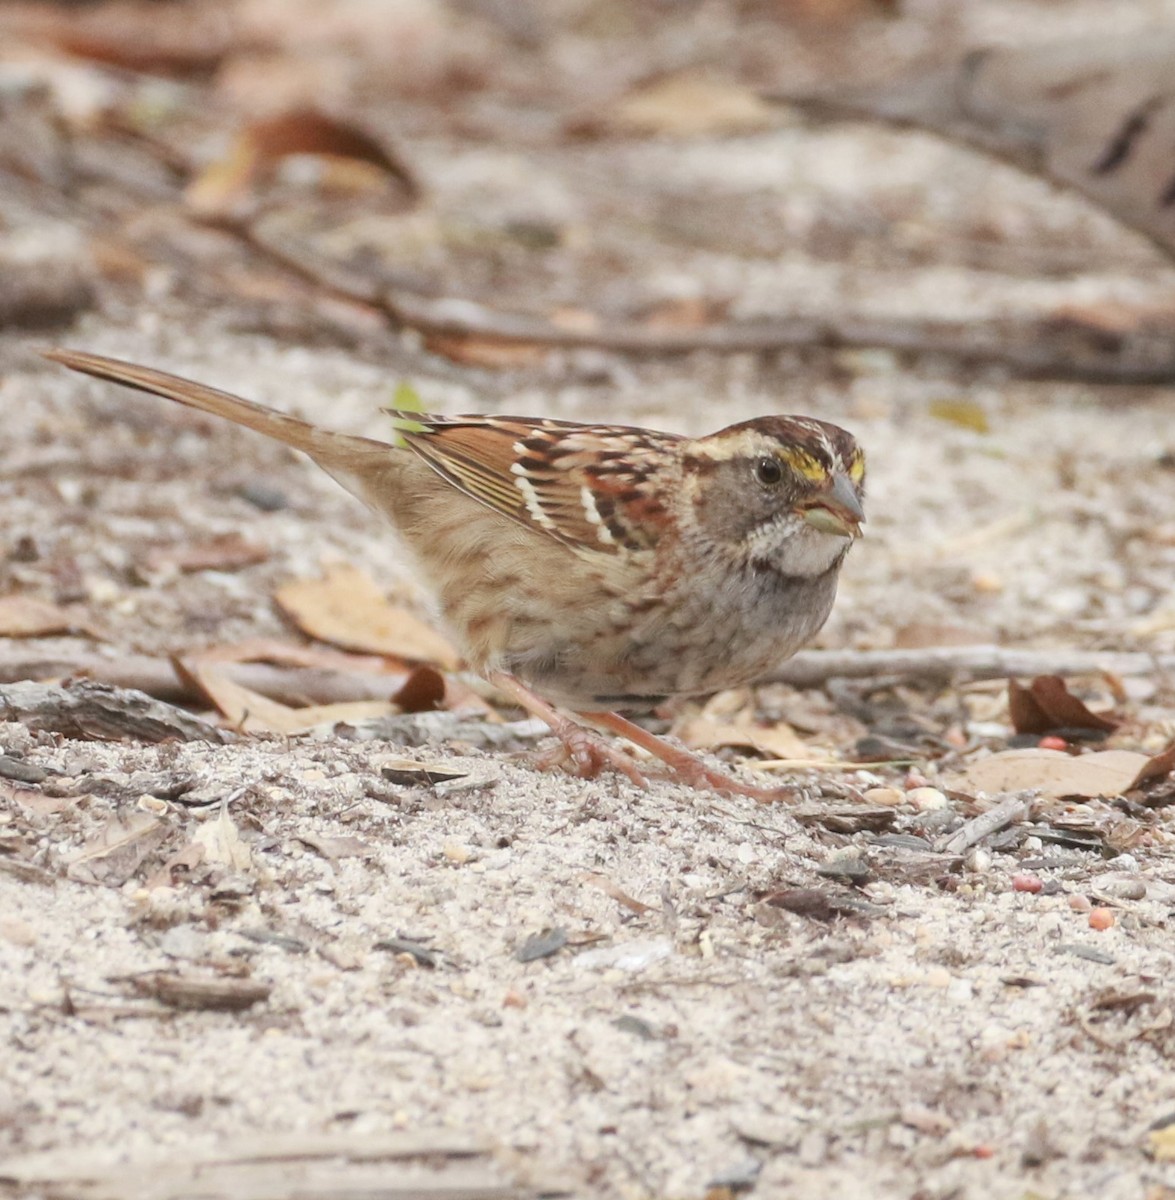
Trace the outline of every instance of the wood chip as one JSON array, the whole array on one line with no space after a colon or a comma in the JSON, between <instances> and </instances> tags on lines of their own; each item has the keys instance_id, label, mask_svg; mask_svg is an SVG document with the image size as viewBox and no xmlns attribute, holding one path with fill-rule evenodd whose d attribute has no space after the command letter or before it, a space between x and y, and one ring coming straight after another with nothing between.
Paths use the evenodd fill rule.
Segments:
<instances>
[{"instance_id":1,"label":"wood chip","mask_svg":"<svg viewBox=\"0 0 1175 1200\"><path fill-rule=\"evenodd\" d=\"M157 743L172 740L222 743L228 739L222 731L192 715L139 692L79 679L63 686L24 682L0 686L0 711L7 719L20 721L28 727L82 740L135 741Z\"/></svg>"},{"instance_id":2,"label":"wood chip","mask_svg":"<svg viewBox=\"0 0 1175 1200\"><path fill-rule=\"evenodd\" d=\"M254 980L229 977L203 977L174 973L160 972L134 978L131 982L137 994L155 999L167 1007L180 1009L222 1011L243 1011L268 998L272 990L272 984Z\"/></svg>"}]
</instances>

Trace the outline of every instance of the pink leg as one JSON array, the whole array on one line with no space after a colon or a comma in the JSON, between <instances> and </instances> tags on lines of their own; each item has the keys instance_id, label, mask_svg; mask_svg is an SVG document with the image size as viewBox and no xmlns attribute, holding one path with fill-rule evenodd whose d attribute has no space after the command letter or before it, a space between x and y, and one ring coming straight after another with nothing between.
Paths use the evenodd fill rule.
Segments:
<instances>
[{"instance_id":1,"label":"pink leg","mask_svg":"<svg viewBox=\"0 0 1175 1200\"><path fill-rule=\"evenodd\" d=\"M510 674L495 672L488 676L489 682L511 697L523 708L546 723L563 745L556 756L538 756L539 765L544 767L570 763L577 774L586 778L593 778L603 770L610 768L622 774L639 787L648 788L648 782L631 758L603 737L560 712Z\"/></svg>"},{"instance_id":2,"label":"pink leg","mask_svg":"<svg viewBox=\"0 0 1175 1200\"><path fill-rule=\"evenodd\" d=\"M698 756L681 747L676 746L658 737L616 713L606 712L586 712L579 715L622 736L666 763L671 777L693 788L711 789L721 793L729 793L749 796L762 803L797 800L797 794L793 788L764 788L744 783L732 775L709 766Z\"/></svg>"}]
</instances>

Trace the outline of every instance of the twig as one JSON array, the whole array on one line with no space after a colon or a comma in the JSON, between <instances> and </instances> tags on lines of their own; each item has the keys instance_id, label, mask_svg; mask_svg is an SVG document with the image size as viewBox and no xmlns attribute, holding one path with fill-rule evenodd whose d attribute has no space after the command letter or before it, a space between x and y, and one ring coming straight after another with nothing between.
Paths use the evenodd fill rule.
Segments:
<instances>
[{"instance_id":1,"label":"twig","mask_svg":"<svg viewBox=\"0 0 1175 1200\"><path fill-rule=\"evenodd\" d=\"M924 322L917 324L864 317L811 317L788 314L762 321L679 330L602 322L589 328L561 327L541 317L498 311L464 298L432 298L403 291L394 294L380 283L326 261L255 226L236 230L261 252L319 286L329 288L342 298L378 308L398 325L427 334L474 337L510 344L533 344L555 348L595 348L635 355L665 356L701 351L720 353L765 353L791 348L885 348L901 353L945 356L962 363L1000 365L1022 378L1070 380L1094 384L1143 385L1165 384L1175 380L1175 359L1146 363L1125 363L1106 357L1079 359L1068 346L1055 353L1039 350L1040 330L1021 324L1012 328L990 325L977 334L974 323ZM1021 345L1010 344L1016 332L1024 339Z\"/></svg>"},{"instance_id":2,"label":"twig","mask_svg":"<svg viewBox=\"0 0 1175 1200\"><path fill-rule=\"evenodd\" d=\"M893 678L942 685L963 679L1112 674L1120 678L1175 673L1175 655L1154 655L1138 652L1088 651L1063 648L1041 651L1012 649L987 645L906 650L874 651L811 650L798 653L766 678L801 688L817 688L835 678L868 679ZM127 656L116 659L85 653L38 657L27 652L0 651L0 685L23 681L82 677L116 687L140 691L170 703L204 703L204 697L177 673L169 660L144 656ZM389 699L403 681L398 675L371 671L280 667L262 663L227 662L218 666L232 681L275 700L295 706Z\"/></svg>"},{"instance_id":3,"label":"twig","mask_svg":"<svg viewBox=\"0 0 1175 1200\"><path fill-rule=\"evenodd\" d=\"M941 841L934 849L943 853L960 854L995 833L1027 817L1031 807L1030 802L1018 797L1012 797L1001 802L985 812L968 821L956 831Z\"/></svg>"},{"instance_id":4,"label":"twig","mask_svg":"<svg viewBox=\"0 0 1175 1200\"><path fill-rule=\"evenodd\" d=\"M1040 651L1008 648L992 645L976 645L902 650L860 651L813 650L800 652L771 673L768 679L798 687L817 687L834 678L868 679L884 677L943 684L965 677L983 679L1044 675L1093 675L1106 673L1122 677L1175 673L1175 655L1155 655L1139 652L1087 651L1067 647Z\"/></svg>"}]
</instances>

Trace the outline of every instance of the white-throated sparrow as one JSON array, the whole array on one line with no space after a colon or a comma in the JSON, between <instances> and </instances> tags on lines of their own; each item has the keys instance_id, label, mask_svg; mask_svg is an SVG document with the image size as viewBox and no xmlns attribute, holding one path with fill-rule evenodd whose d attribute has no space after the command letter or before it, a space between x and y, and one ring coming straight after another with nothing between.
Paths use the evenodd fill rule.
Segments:
<instances>
[{"instance_id":1,"label":"white-throated sparrow","mask_svg":"<svg viewBox=\"0 0 1175 1200\"><path fill-rule=\"evenodd\" d=\"M70 350L52 350L46 356L81 372L171 399L244 425L301 450L397 528L470 665L550 725L575 768L588 775L607 765L644 784L634 760L570 717L568 711L619 733L667 762L675 776L689 783L776 800L789 793L747 785L620 717L615 710L645 711L669 697L700 694L745 684L792 654L822 627L831 609L841 564L861 524L864 457L853 436L835 425L801 416L764 416L695 440L640 428L509 417L453 417L392 413L399 425L398 445L329 431L218 390L143 366Z\"/></svg>"}]
</instances>

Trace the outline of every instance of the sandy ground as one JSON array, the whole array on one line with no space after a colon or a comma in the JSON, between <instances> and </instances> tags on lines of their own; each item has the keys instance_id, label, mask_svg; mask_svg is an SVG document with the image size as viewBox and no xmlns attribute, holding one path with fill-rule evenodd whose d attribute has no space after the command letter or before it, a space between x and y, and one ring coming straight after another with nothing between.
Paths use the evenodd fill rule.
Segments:
<instances>
[{"instance_id":1,"label":"sandy ground","mask_svg":"<svg viewBox=\"0 0 1175 1200\"><path fill-rule=\"evenodd\" d=\"M534 772L517 756L533 739L490 748L441 719L423 746L358 730L157 745L78 740L0 723L0 752L44 774L30 782L0 771L0 1192L16 1196L179 1197L197 1193L140 1165L202 1159L292 1133L340 1172L312 1190L304 1172L250 1191L239 1179L199 1195L411 1195L404 1180L361 1163L373 1140L402 1134L426 1148L453 1136L484 1148L453 1195L692 1197L708 1194L922 1200L1118 1200L1175 1195L1175 1169L1150 1131L1175 1114L1171 917L1175 894L1169 809L1042 800L994 838L955 853L949 837L1006 795L975 796L955 749L1004 748L1011 733L1002 685L927 690L883 680L874 687L760 691L757 706L844 769L803 773L800 808ZM438 411L507 411L629 421L697 433L765 411L804 411L850 426L870 454L868 537L852 552L822 646L870 649L941 637L1037 647L1175 651L1170 389L1039 382L884 353L707 355L643 361L583 350L503 372L449 363L406 334L343 349L247 330L233 305L210 309L165 275L150 300L107 302L68 329L0 338L0 575L6 591L75 605L102 633L20 643L29 653L174 654L255 637L296 638L271 599L278 584L348 560L415 605L394 541L328 479L279 447L40 363L32 351L51 340L154 363L344 428L380 436L395 383L407 378ZM771 212L794 232L821 210L903 197L906 241L839 258L810 237L761 253L676 245L641 273L640 286L661 299L726 294L741 319L794 307L1027 320L1060 308L1168 304L1175 273L1158 254L1069 196L917 135L794 127L722 141L559 152L418 135L412 154L443 213L495 204L577 224L648 177L650 190ZM144 552L235 531L265 546L268 558L243 570L143 576ZM1118 745L1153 753L1175 734L1171 682L1158 673L1126 681ZM267 984L268 997L239 1012L176 1009L159 1002L157 972ZM856 741L895 733L922 748L913 767L854 768ZM888 813L854 829L842 789L891 788ZM68 249L70 220L23 210L19 237ZM455 1180L439 1151L421 1155L409 1182ZM1086 266L1042 271L1035 260L1081 242ZM409 756L455 778L411 782L391 765ZM1000 231L996 266L969 239L980 222ZM780 894L814 888L829 908L790 911ZM1130 819L1131 837L1061 837ZM129 844L86 874L102 838ZM904 257L912 244L943 247L930 264ZM254 503L258 483L282 501L270 512ZM636 236L619 216L611 255ZM1091 928L1090 904L1110 912L1111 928Z\"/></svg>"}]
</instances>

